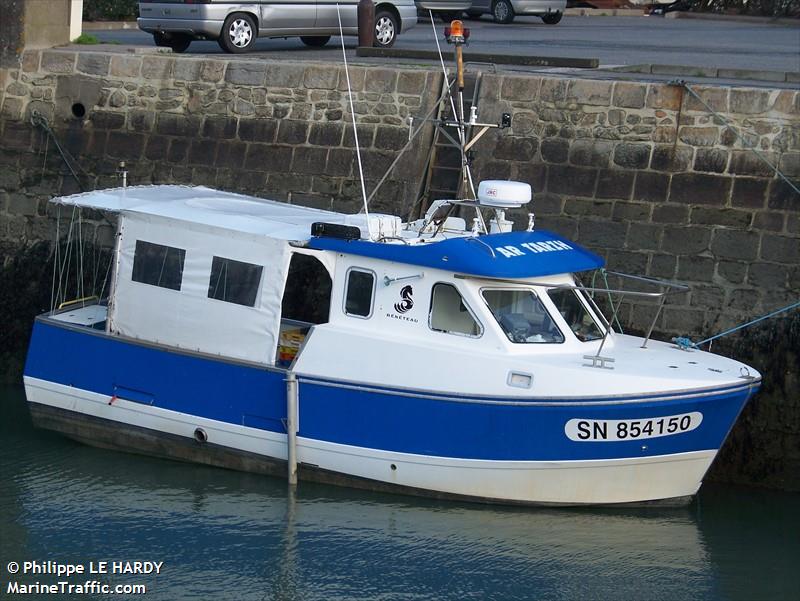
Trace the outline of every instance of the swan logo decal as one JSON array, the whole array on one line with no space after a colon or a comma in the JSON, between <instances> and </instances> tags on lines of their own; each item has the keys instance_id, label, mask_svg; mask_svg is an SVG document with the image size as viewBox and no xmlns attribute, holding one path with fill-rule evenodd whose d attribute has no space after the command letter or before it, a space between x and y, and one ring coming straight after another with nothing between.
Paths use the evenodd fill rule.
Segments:
<instances>
[{"instance_id":1,"label":"swan logo decal","mask_svg":"<svg viewBox=\"0 0 800 601\"><path fill-rule=\"evenodd\" d=\"M413 289L411 285L406 285L401 289L400 294L402 300L394 304L394 309L400 314L404 314L413 308L414 304L412 299Z\"/></svg>"}]
</instances>

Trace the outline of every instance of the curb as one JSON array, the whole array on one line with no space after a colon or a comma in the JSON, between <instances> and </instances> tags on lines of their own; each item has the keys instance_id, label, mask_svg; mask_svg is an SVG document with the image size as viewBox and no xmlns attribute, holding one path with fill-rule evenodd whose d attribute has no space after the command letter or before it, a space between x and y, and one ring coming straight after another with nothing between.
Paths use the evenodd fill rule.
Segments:
<instances>
[{"instance_id":1,"label":"curb","mask_svg":"<svg viewBox=\"0 0 800 601\"><path fill-rule=\"evenodd\" d=\"M742 69L696 67L698 66L646 64L612 67L601 70L622 73L630 73L692 77L759 81L763 82L784 83L800 83L800 73L796 72L767 71Z\"/></svg>"},{"instance_id":2,"label":"curb","mask_svg":"<svg viewBox=\"0 0 800 601\"><path fill-rule=\"evenodd\" d=\"M589 58L538 57L534 56L495 54L464 52L464 61L476 63L493 63L497 65L513 65L570 68L595 69L599 66L599 59ZM359 46L356 50L356 56L361 57L396 58L404 58L440 61L439 53L432 51L407 49L377 48Z\"/></svg>"},{"instance_id":3,"label":"curb","mask_svg":"<svg viewBox=\"0 0 800 601\"><path fill-rule=\"evenodd\" d=\"M711 13L700 13L675 11L666 14L663 18L677 19L712 20L720 21L743 22L755 24L788 26L792 26L800 28L800 19L780 17L764 17L745 15L734 15Z\"/></svg>"},{"instance_id":4,"label":"curb","mask_svg":"<svg viewBox=\"0 0 800 601\"><path fill-rule=\"evenodd\" d=\"M82 31L97 31L116 30L123 29L127 30L138 29L138 25L136 21L84 21L82 24Z\"/></svg>"}]
</instances>

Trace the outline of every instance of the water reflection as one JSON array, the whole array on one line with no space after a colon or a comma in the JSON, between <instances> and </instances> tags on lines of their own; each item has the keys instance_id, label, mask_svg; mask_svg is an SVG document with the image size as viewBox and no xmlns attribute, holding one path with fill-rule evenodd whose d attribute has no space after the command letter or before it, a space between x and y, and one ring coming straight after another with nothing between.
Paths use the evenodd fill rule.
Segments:
<instances>
[{"instance_id":1,"label":"water reflection","mask_svg":"<svg viewBox=\"0 0 800 601\"><path fill-rule=\"evenodd\" d=\"M0 516L2 566L10 559L107 560L164 560L162 575L144 578L118 577L117 582L146 582L152 599L210 598L225 599L690 599L800 598L800 585L791 562L800 557L798 497L732 489L706 489L699 503L684 509L527 509L458 504L376 494L301 482L295 496L281 480L94 449L30 428L20 389L0 390Z\"/></svg>"}]
</instances>

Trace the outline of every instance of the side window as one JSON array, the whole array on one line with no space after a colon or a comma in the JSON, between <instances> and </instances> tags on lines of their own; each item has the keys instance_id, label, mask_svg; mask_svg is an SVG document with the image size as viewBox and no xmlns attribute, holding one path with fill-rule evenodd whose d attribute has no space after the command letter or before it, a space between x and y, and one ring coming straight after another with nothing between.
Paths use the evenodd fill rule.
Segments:
<instances>
[{"instance_id":1,"label":"side window","mask_svg":"<svg viewBox=\"0 0 800 601\"><path fill-rule=\"evenodd\" d=\"M208 298L214 299L246 306L254 307L263 269L262 266L214 256L212 262L211 274L208 292Z\"/></svg>"},{"instance_id":2,"label":"side window","mask_svg":"<svg viewBox=\"0 0 800 601\"><path fill-rule=\"evenodd\" d=\"M132 277L132 281L180 291L186 250L162 245L139 240L136 241Z\"/></svg>"},{"instance_id":3,"label":"side window","mask_svg":"<svg viewBox=\"0 0 800 601\"><path fill-rule=\"evenodd\" d=\"M367 318L371 315L375 283L375 276L373 272L355 269L349 269L347 280L347 287L345 293L345 313L348 315Z\"/></svg>"},{"instance_id":4,"label":"side window","mask_svg":"<svg viewBox=\"0 0 800 601\"><path fill-rule=\"evenodd\" d=\"M291 259L282 302L282 318L314 324L328 323L332 285L330 276L321 262L316 257L295 253Z\"/></svg>"},{"instance_id":5,"label":"side window","mask_svg":"<svg viewBox=\"0 0 800 601\"><path fill-rule=\"evenodd\" d=\"M437 331L472 336L479 336L481 332L480 326L465 304L459 292L452 284L438 283L432 287L431 304L429 318L429 325L432 330Z\"/></svg>"}]
</instances>

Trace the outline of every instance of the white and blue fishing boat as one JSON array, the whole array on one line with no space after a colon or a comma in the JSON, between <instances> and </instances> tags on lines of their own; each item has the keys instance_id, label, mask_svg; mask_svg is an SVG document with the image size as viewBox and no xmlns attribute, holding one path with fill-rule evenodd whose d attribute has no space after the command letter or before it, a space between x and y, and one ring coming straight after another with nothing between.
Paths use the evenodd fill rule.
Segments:
<instances>
[{"instance_id":1,"label":"white and blue fishing boat","mask_svg":"<svg viewBox=\"0 0 800 601\"><path fill-rule=\"evenodd\" d=\"M514 503L601 504L691 499L746 401L759 388L760 374L739 362L702 351L615 332L574 274L602 268L603 260L572 242L547 231L512 231L503 211L531 199L527 183L482 182L477 201L446 202L493 213L486 235L472 232L461 217L443 216L440 202L425 219L407 223L389 215L345 215L196 187L156 186L117 188L54 199L59 205L116 212L119 220L111 292L106 301L72 304L36 318L25 371L25 389L35 423L90 444L265 473L299 472L300 477L430 495Z\"/></svg>"},{"instance_id":2,"label":"white and blue fishing boat","mask_svg":"<svg viewBox=\"0 0 800 601\"><path fill-rule=\"evenodd\" d=\"M365 190L363 214L346 215L198 187L162 186L125 187L56 198L59 206L117 213L117 231L110 290L105 298L66 304L36 318L23 379L34 423L93 445L269 474L279 474L369 488L461 499L524 504L607 504L690 500L745 404L759 387L761 375L742 363L683 344L666 343L613 331L619 300L605 318L593 295L611 293L653 298L659 311L668 295L686 290L678 284L634 277L635 290L622 291L583 285L577 276L603 269L602 258L551 232L535 230L532 212L524 231L514 231L505 211L526 207L533 197L528 183L485 180L475 191L465 152L490 126L476 122L476 109L464 120L460 47L467 36L456 21L447 38L457 46L459 104L451 103L456 120L436 124L456 128L466 200L436 200L423 218L403 223L398 216L369 214ZM481 130L467 143L466 126Z\"/></svg>"}]
</instances>

